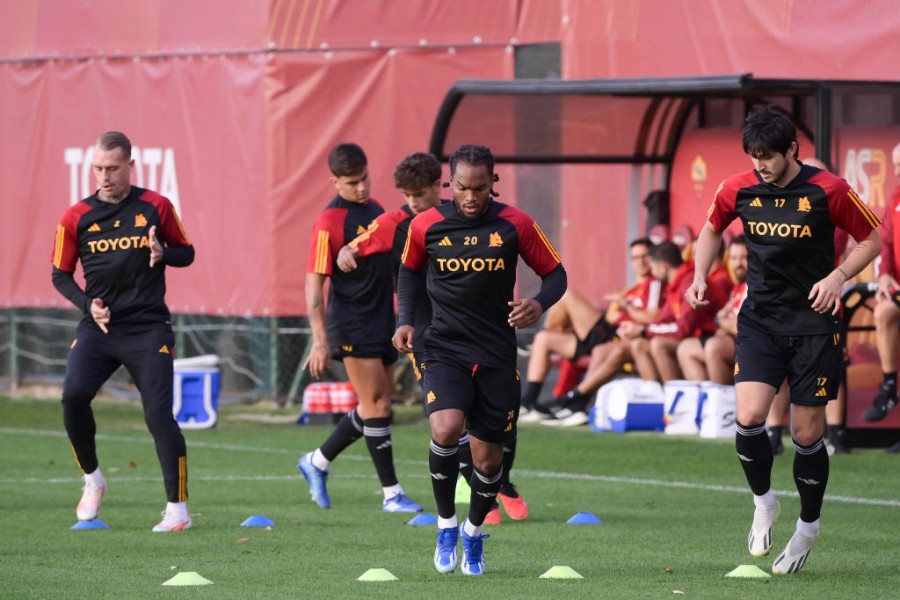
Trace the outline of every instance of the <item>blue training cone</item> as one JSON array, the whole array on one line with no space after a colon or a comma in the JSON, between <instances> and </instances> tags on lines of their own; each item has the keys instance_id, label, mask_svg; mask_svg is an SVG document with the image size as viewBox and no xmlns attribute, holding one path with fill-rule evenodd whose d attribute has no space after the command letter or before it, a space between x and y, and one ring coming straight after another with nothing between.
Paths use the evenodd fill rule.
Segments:
<instances>
[{"instance_id":1,"label":"blue training cone","mask_svg":"<svg viewBox=\"0 0 900 600\"><path fill-rule=\"evenodd\" d=\"M91 520L83 520L78 522L70 528L73 530L106 529L110 527L105 523L97 519Z\"/></svg>"},{"instance_id":2,"label":"blue training cone","mask_svg":"<svg viewBox=\"0 0 900 600\"><path fill-rule=\"evenodd\" d=\"M253 515L241 523L241 527L274 527L275 525L274 521L265 516L261 515Z\"/></svg>"},{"instance_id":3,"label":"blue training cone","mask_svg":"<svg viewBox=\"0 0 900 600\"><path fill-rule=\"evenodd\" d=\"M591 513L585 512L579 512L572 517L566 522L569 524L602 524L602 520L595 515Z\"/></svg>"},{"instance_id":4,"label":"blue training cone","mask_svg":"<svg viewBox=\"0 0 900 600\"><path fill-rule=\"evenodd\" d=\"M422 526L433 525L437 523L437 517L431 514L427 513L423 513L415 516L409 521L406 523L409 525L418 526Z\"/></svg>"}]
</instances>

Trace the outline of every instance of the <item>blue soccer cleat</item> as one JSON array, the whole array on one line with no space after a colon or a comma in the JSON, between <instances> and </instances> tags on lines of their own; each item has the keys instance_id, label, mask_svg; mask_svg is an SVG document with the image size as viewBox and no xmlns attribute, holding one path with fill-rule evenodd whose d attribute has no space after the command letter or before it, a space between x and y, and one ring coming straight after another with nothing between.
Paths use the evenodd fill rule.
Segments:
<instances>
[{"instance_id":1,"label":"blue soccer cleat","mask_svg":"<svg viewBox=\"0 0 900 600\"><path fill-rule=\"evenodd\" d=\"M384 512L399 513L423 512L423 507L414 502L404 494L400 493L390 498L384 500L382 509Z\"/></svg>"},{"instance_id":2,"label":"blue soccer cleat","mask_svg":"<svg viewBox=\"0 0 900 600\"><path fill-rule=\"evenodd\" d=\"M331 505L326 486L327 472L314 466L311 461L312 453L307 453L300 458L297 465L309 485L311 498L318 506L324 509L329 509Z\"/></svg>"},{"instance_id":3,"label":"blue soccer cleat","mask_svg":"<svg viewBox=\"0 0 900 600\"><path fill-rule=\"evenodd\" d=\"M434 563L435 567L439 573L449 573L455 570L457 563L457 544L459 537L459 531L456 527L440 528L439 531L434 558Z\"/></svg>"},{"instance_id":4,"label":"blue soccer cleat","mask_svg":"<svg viewBox=\"0 0 900 600\"><path fill-rule=\"evenodd\" d=\"M474 536L470 536L465 533L464 524L460 527L460 531L463 543L463 553L462 572L466 575L479 575L483 574L485 567L483 555L483 540L491 536L485 534Z\"/></svg>"}]
</instances>

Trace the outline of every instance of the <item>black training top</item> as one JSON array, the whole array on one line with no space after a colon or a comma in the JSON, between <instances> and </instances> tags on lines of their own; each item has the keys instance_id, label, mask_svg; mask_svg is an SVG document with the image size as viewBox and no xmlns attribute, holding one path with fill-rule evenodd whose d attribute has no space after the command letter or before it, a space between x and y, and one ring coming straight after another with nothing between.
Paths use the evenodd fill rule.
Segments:
<instances>
[{"instance_id":1,"label":"black training top","mask_svg":"<svg viewBox=\"0 0 900 600\"><path fill-rule=\"evenodd\" d=\"M357 269L347 273L336 267L336 260L341 247L365 231L384 210L378 202L372 199L363 204L348 201L338 196L331 200L314 224L308 259L307 272L330 276L330 282L326 316L328 340L331 347L349 345L389 343L393 333L394 325L391 261L389 254L378 254L359 262Z\"/></svg>"},{"instance_id":2,"label":"black training top","mask_svg":"<svg viewBox=\"0 0 900 600\"><path fill-rule=\"evenodd\" d=\"M387 253L391 256L393 275L397 276L408 234L410 223L416 214L405 204L393 212L381 214L369 227L366 232L358 236L349 243L349 247L357 250L357 258L364 258L374 254ZM427 295L423 293L416 302L416 312L414 323L416 330L424 332L431 321L431 305ZM424 349L424 337L420 335L415 338L413 351L420 354ZM442 204L450 201L441 200Z\"/></svg>"},{"instance_id":3,"label":"black training top","mask_svg":"<svg viewBox=\"0 0 900 600\"><path fill-rule=\"evenodd\" d=\"M459 214L454 202L435 207L415 217L411 222L401 270L398 291L401 325L413 323L416 290L411 278L426 270L426 288L432 304L433 316L431 325L425 332L417 331L416 336L425 335L425 356L448 355L468 363L490 366L505 366L516 361L515 331L508 323L510 308L507 303L513 300L518 256L522 256L526 263L543 279L557 271L561 277L556 279L552 290L543 287L537 299L545 310L561 296L565 289L565 274L558 254L549 240L528 214L514 207L490 200L485 213L476 219L469 219Z\"/></svg>"},{"instance_id":4,"label":"black training top","mask_svg":"<svg viewBox=\"0 0 900 600\"><path fill-rule=\"evenodd\" d=\"M53 267L52 279L55 287L84 313L82 325L97 327L90 313L90 304L95 297L101 299L110 310L109 330L128 331L140 330L154 324L168 323L171 315L165 303L165 266L185 267L194 261L194 250L170 201L156 192L132 186L127 197L117 204L100 201L96 193L68 208L63 214L58 225L52 259ZM163 263L150 267L149 229L154 226L157 239L164 247ZM75 281L73 275L80 259L86 284L84 291Z\"/></svg>"},{"instance_id":5,"label":"black training top","mask_svg":"<svg viewBox=\"0 0 900 600\"><path fill-rule=\"evenodd\" d=\"M708 213L708 219L716 231L723 232L736 217L742 220L748 251L747 296L739 315L761 330L780 335L835 334L839 329L838 317L829 314L820 314L813 310L808 296L813 285L825 277L835 268L834 233L836 226L845 230L858 241L865 239L881 222L842 178L811 166L802 165L799 175L783 188L764 182L755 170L730 177L720 185Z\"/></svg>"}]
</instances>

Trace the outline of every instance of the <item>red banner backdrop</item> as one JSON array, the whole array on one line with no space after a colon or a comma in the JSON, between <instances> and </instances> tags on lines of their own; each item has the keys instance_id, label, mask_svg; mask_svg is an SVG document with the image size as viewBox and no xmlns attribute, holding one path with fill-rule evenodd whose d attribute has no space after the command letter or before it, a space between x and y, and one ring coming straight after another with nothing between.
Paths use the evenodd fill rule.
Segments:
<instances>
[{"instance_id":1,"label":"red banner backdrop","mask_svg":"<svg viewBox=\"0 0 900 600\"><path fill-rule=\"evenodd\" d=\"M369 152L374 196L389 208L401 202L391 183L392 167L407 153L426 148L437 109L451 83L462 78L513 78L517 45L552 41L560 44L564 78L627 77L753 72L758 77L900 79L896 54L900 15L893 1L817 0L571 0L457 1L239 0L146 0L141 2L36 0L0 3L0 235L0 306L63 306L49 279L53 232L61 211L71 202L91 193L90 145L106 129L125 130L137 147L135 184L154 188L175 200L198 253L192 268L171 271L169 301L175 311L236 315L303 315L303 265L311 222L332 193L325 164L328 149L337 141L357 141ZM630 171L617 167L562 169L562 193L548 201L560 202L559 244L576 287L593 298L624 285ZM732 169L707 147L692 147L689 135L673 170L673 223L701 220L717 172ZM858 140L839 136L839 168L876 207L880 199L871 173L880 155L865 152L866 148L889 152L893 131ZM739 170L746 168L734 131L710 147L727 149ZM515 203L515 169L501 167L503 200ZM698 154L707 161L707 180L698 191L693 161Z\"/></svg>"},{"instance_id":2,"label":"red banner backdrop","mask_svg":"<svg viewBox=\"0 0 900 600\"><path fill-rule=\"evenodd\" d=\"M685 76L726 74L752 72L756 77L893 80L900 78L900 65L896 59L900 26L900 13L894 0L831 0L824 2L817 0L653 0L636 2L632 0L573 0L564 4L562 37L564 46L570 50L563 66L563 77L567 79L606 77Z\"/></svg>"},{"instance_id":3,"label":"red banner backdrop","mask_svg":"<svg viewBox=\"0 0 900 600\"><path fill-rule=\"evenodd\" d=\"M136 169L133 184L153 188L173 200L197 249L197 260L189 270L171 270L169 302L173 310L195 312L257 312L267 307L267 280L246 286L249 276L259 274L259 265L268 262L266 205L265 138L263 93L264 56L171 60L60 61L28 64L8 63L0 65L0 96L3 100L0 191L5 199L0 206L0 220L5 228L1 301L4 306L66 306L49 282L53 231L64 208L95 190L90 167L92 145L99 134L110 129L122 130L133 140Z\"/></svg>"},{"instance_id":4,"label":"red banner backdrop","mask_svg":"<svg viewBox=\"0 0 900 600\"><path fill-rule=\"evenodd\" d=\"M445 49L419 49L404 51L370 51L276 55L272 62L266 88L271 188L267 199L271 209L271 264L274 287L270 304L280 314L296 314L305 311L303 289L310 230L315 217L335 194L325 160L330 148L337 143L351 141L361 144L369 158L373 196L389 210L403 202L392 181L393 168L410 152L427 150L433 119L448 87L459 78L473 74L483 78L510 78L513 72L512 55L502 48L474 47L451 52Z\"/></svg>"}]
</instances>

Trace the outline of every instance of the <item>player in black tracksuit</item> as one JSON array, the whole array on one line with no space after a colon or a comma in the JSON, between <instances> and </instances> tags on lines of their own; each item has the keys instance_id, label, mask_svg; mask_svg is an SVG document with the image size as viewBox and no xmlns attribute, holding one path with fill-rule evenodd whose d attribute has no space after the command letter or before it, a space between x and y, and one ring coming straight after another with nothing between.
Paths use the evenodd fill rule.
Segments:
<instances>
[{"instance_id":1,"label":"player in black tracksuit","mask_svg":"<svg viewBox=\"0 0 900 600\"><path fill-rule=\"evenodd\" d=\"M487 147L463 145L449 160L454 201L418 215L411 224L398 283L400 318L393 342L400 351L411 351L416 335L424 335L426 405L432 432L429 462L439 519L439 535L433 563L440 573L456 569L456 544L462 528L464 555L462 572L476 576L484 571L482 523L496 496L501 483L503 443L515 439L519 397L515 329L532 325L566 290L566 276L557 252L531 217L518 209L492 200L494 182L493 157ZM457 444L464 421L469 429L474 466L470 511L463 527L458 529L454 501L458 473ZM520 255L542 279L541 292L533 299L514 299L517 261ZM424 333L413 328L415 306L423 281L432 305L432 323Z\"/></svg>"},{"instance_id":2,"label":"player in black tracksuit","mask_svg":"<svg viewBox=\"0 0 900 600\"><path fill-rule=\"evenodd\" d=\"M95 439L96 427L90 403L104 382L123 364L140 390L146 422L156 444L168 502L163 521L155 527L154 531L177 531L192 526L186 503L188 497L185 440L173 415L173 366L174 336L165 299L165 266L186 267L194 261L194 250L170 201L157 193L129 185L132 166L130 141L122 133L110 132L98 139L92 164L99 190L65 211L58 226L53 256L52 281L57 290L84 313L69 353L62 399L65 426L79 465L85 474L85 490L76 512L81 520L95 520L106 487L97 458ZM84 273L85 289L80 288L73 275L79 260Z\"/></svg>"}]
</instances>

